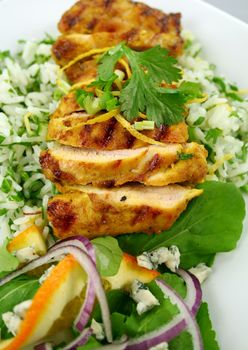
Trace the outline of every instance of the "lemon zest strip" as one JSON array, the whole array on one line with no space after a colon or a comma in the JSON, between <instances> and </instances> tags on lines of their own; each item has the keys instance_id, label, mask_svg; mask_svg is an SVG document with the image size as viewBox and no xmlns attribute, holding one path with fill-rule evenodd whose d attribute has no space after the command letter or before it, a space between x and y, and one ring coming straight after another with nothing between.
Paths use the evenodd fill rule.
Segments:
<instances>
[{"instance_id":1,"label":"lemon zest strip","mask_svg":"<svg viewBox=\"0 0 248 350\"><path fill-rule=\"evenodd\" d=\"M209 175L214 175L214 174L224 163L224 162L229 160L233 158L235 156L232 154L225 154L225 155L216 161L213 165L209 166L208 171Z\"/></svg>"},{"instance_id":2,"label":"lemon zest strip","mask_svg":"<svg viewBox=\"0 0 248 350\"><path fill-rule=\"evenodd\" d=\"M85 125L92 125L96 123L99 123L104 122L116 116L119 112L119 110L117 109L111 111L98 116L94 118L87 120L89 121L78 123L77 125L69 127L66 127L66 130L73 130L81 127ZM57 118L53 119L55 122L56 124L56 120L59 124L61 123L61 119L67 119L71 116L68 116L68 118ZM77 119L79 118L77 115ZM65 127L64 124L63 127Z\"/></svg>"},{"instance_id":3,"label":"lemon zest strip","mask_svg":"<svg viewBox=\"0 0 248 350\"><path fill-rule=\"evenodd\" d=\"M208 94L204 94L203 97L199 98L195 98L187 102L187 104L200 103L201 103L205 102L208 98Z\"/></svg>"},{"instance_id":4,"label":"lemon zest strip","mask_svg":"<svg viewBox=\"0 0 248 350\"><path fill-rule=\"evenodd\" d=\"M132 74L128 63L123 59L121 57L118 62L125 68L128 79L130 78Z\"/></svg>"},{"instance_id":5,"label":"lemon zest strip","mask_svg":"<svg viewBox=\"0 0 248 350\"><path fill-rule=\"evenodd\" d=\"M63 71L67 69L73 65L77 62L87 57L89 57L98 54L103 53L111 49L111 47L104 47L106 48L93 49L87 52L81 54L77 56L59 70Z\"/></svg>"},{"instance_id":6,"label":"lemon zest strip","mask_svg":"<svg viewBox=\"0 0 248 350\"><path fill-rule=\"evenodd\" d=\"M32 133L32 131L30 125L29 117L33 116L32 115L32 113L31 112L27 112L24 116L23 118L24 120L24 124L26 128L28 134L31 135Z\"/></svg>"}]
</instances>

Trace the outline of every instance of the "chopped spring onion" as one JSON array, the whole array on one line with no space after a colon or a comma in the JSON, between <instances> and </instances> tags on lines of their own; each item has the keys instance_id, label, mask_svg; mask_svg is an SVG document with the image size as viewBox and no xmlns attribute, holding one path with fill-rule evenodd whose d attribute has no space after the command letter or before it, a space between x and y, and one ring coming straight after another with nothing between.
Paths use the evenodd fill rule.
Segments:
<instances>
[{"instance_id":1,"label":"chopped spring onion","mask_svg":"<svg viewBox=\"0 0 248 350\"><path fill-rule=\"evenodd\" d=\"M143 130L153 130L155 127L155 122L153 121L142 121L140 122L136 122L134 123L134 127L135 129L140 131Z\"/></svg>"}]
</instances>

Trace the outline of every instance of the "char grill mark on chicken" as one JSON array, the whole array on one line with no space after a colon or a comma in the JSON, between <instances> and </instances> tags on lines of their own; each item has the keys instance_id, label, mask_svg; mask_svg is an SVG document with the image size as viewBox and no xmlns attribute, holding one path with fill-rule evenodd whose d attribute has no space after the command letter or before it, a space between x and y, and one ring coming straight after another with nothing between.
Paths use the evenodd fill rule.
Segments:
<instances>
[{"instance_id":1,"label":"char grill mark on chicken","mask_svg":"<svg viewBox=\"0 0 248 350\"><path fill-rule=\"evenodd\" d=\"M119 123L113 118L103 122L89 125L83 125L90 117L82 112L76 112L62 118L53 118L49 121L47 138L50 140L55 140L62 144L75 147L92 148L106 150L125 149L142 147L146 145L146 143L134 137ZM161 126L152 130L141 131L141 133L157 141L164 143L183 143L187 141L188 135L187 125L183 122L182 122L175 125L167 126Z\"/></svg>"},{"instance_id":2,"label":"char grill mark on chicken","mask_svg":"<svg viewBox=\"0 0 248 350\"><path fill-rule=\"evenodd\" d=\"M167 41L169 48L176 55L182 53L183 41L180 36L181 26L180 20L182 16L178 13L172 14L166 14L159 10L152 8L145 4L128 0L115 0L111 1L101 0L92 1L86 0L80 0L62 16L58 26L60 32L64 34L75 33L102 33L102 32L117 33L123 35L120 39L128 42L134 40L142 40L142 35L145 36L150 34L157 35L158 39L157 43L152 43L153 46L159 44L159 42Z\"/></svg>"},{"instance_id":3,"label":"char grill mark on chicken","mask_svg":"<svg viewBox=\"0 0 248 350\"><path fill-rule=\"evenodd\" d=\"M80 54L87 52L93 49L114 46L121 42L125 42L127 45L136 50L144 50L159 45L169 50L171 55L176 56L182 54L183 48L183 40L180 34L181 30L181 16L179 13L171 14L166 14L161 11L152 8L142 3L134 2L127 0L116 0L109 2L106 7L106 0L89 1L91 0L81 0L69 9L62 17L59 23L58 28L63 35L59 37L53 46L53 57L59 65L63 66ZM93 58L87 58L76 63L66 70L67 77L73 83L94 79L97 74L97 61Z\"/></svg>"},{"instance_id":4,"label":"char grill mark on chicken","mask_svg":"<svg viewBox=\"0 0 248 350\"><path fill-rule=\"evenodd\" d=\"M171 185L164 187L149 187L141 185L135 185L111 189L88 186L69 186L59 187L60 192L65 192L50 199L48 205L48 217L53 226L55 235L59 238L63 238L80 233L82 235L86 237L91 238L110 234L114 236L125 233L145 232L148 233L158 233L169 228L175 221L181 213L186 207L189 200L201 194L201 190L175 185Z\"/></svg>"},{"instance_id":5,"label":"char grill mark on chicken","mask_svg":"<svg viewBox=\"0 0 248 350\"><path fill-rule=\"evenodd\" d=\"M136 149L108 151L101 151L81 149L66 146L41 152L40 161L43 171L47 178L54 182L85 185L91 184L95 186L103 186L110 183L114 186L119 186L129 182L139 182L149 186L164 186L174 183L182 183L186 182L192 184L202 181L207 173L206 150L201 146L196 143L190 143L188 144L168 144L164 147L156 146L150 146ZM186 160L179 160L179 154L187 154L191 157Z\"/></svg>"},{"instance_id":6,"label":"char grill mark on chicken","mask_svg":"<svg viewBox=\"0 0 248 350\"><path fill-rule=\"evenodd\" d=\"M206 150L196 143L186 143L189 135L185 121L171 126L162 125L151 130L139 131L150 138L165 144L161 146L152 146L136 138L114 118L93 124L84 124L95 116L86 114L77 102L75 90L63 97L57 109L50 118L47 139L56 141L61 145L41 153L40 161L44 174L55 183L61 194L50 199L48 205L48 218L53 226L55 235L59 238L80 234L89 238L106 235L115 235L138 232L159 233L169 228L187 206L188 202L202 193L200 189L192 189L189 185L203 181L207 171ZM136 50L142 50L158 45L168 49L171 56L179 56L183 50L183 41L180 35L181 27L179 14L166 14L141 3L136 3L129 0L80 0L64 14L59 24L59 29L62 34L53 45L53 55L58 64L63 67L81 54L96 49L110 47L124 41L130 47ZM88 83L97 77L97 56L91 53L86 58L78 61L64 71L72 83L80 82L84 89L89 91ZM116 68L123 69L118 61ZM127 73L124 80L128 78ZM136 121L140 120L138 115Z\"/></svg>"}]
</instances>

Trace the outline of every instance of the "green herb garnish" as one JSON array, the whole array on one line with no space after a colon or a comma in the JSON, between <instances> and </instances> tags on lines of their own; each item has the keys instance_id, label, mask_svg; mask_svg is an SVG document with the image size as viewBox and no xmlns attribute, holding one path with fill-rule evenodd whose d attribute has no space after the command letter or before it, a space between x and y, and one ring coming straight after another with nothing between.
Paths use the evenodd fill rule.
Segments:
<instances>
[{"instance_id":1,"label":"green herb garnish","mask_svg":"<svg viewBox=\"0 0 248 350\"><path fill-rule=\"evenodd\" d=\"M191 153L182 153L178 152L178 159L181 160L186 160L191 159L194 155Z\"/></svg>"}]
</instances>

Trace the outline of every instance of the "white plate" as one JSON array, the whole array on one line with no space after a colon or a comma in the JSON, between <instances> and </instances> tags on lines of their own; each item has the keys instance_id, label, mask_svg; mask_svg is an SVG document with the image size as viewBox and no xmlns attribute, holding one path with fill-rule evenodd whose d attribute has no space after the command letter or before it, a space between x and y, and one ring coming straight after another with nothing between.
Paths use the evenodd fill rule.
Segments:
<instances>
[{"instance_id":1,"label":"white plate","mask_svg":"<svg viewBox=\"0 0 248 350\"><path fill-rule=\"evenodd\" d=\"M212 62L218 65L219 71L242 86L248 88L248 25L205 3L198 0L147 0L146 2L152 6L168 11L180 11L183 15L183 26L193 32L203 44L205 56ZM213 322L221 348L225 350L248 350L248 344L248 250L248 237L246 233L242 238L236 250L227 254L219 254L214 265L214 272L204 286L204 298L208 301ZM45 32L55 33L57 23L61 15L75 1L71 0L1 0L0 5L0 50L13 49L18 39L34 39L41 38ZM247 234L248 222L246 217L245 230Z\"/></svg>"}]
</instances>

